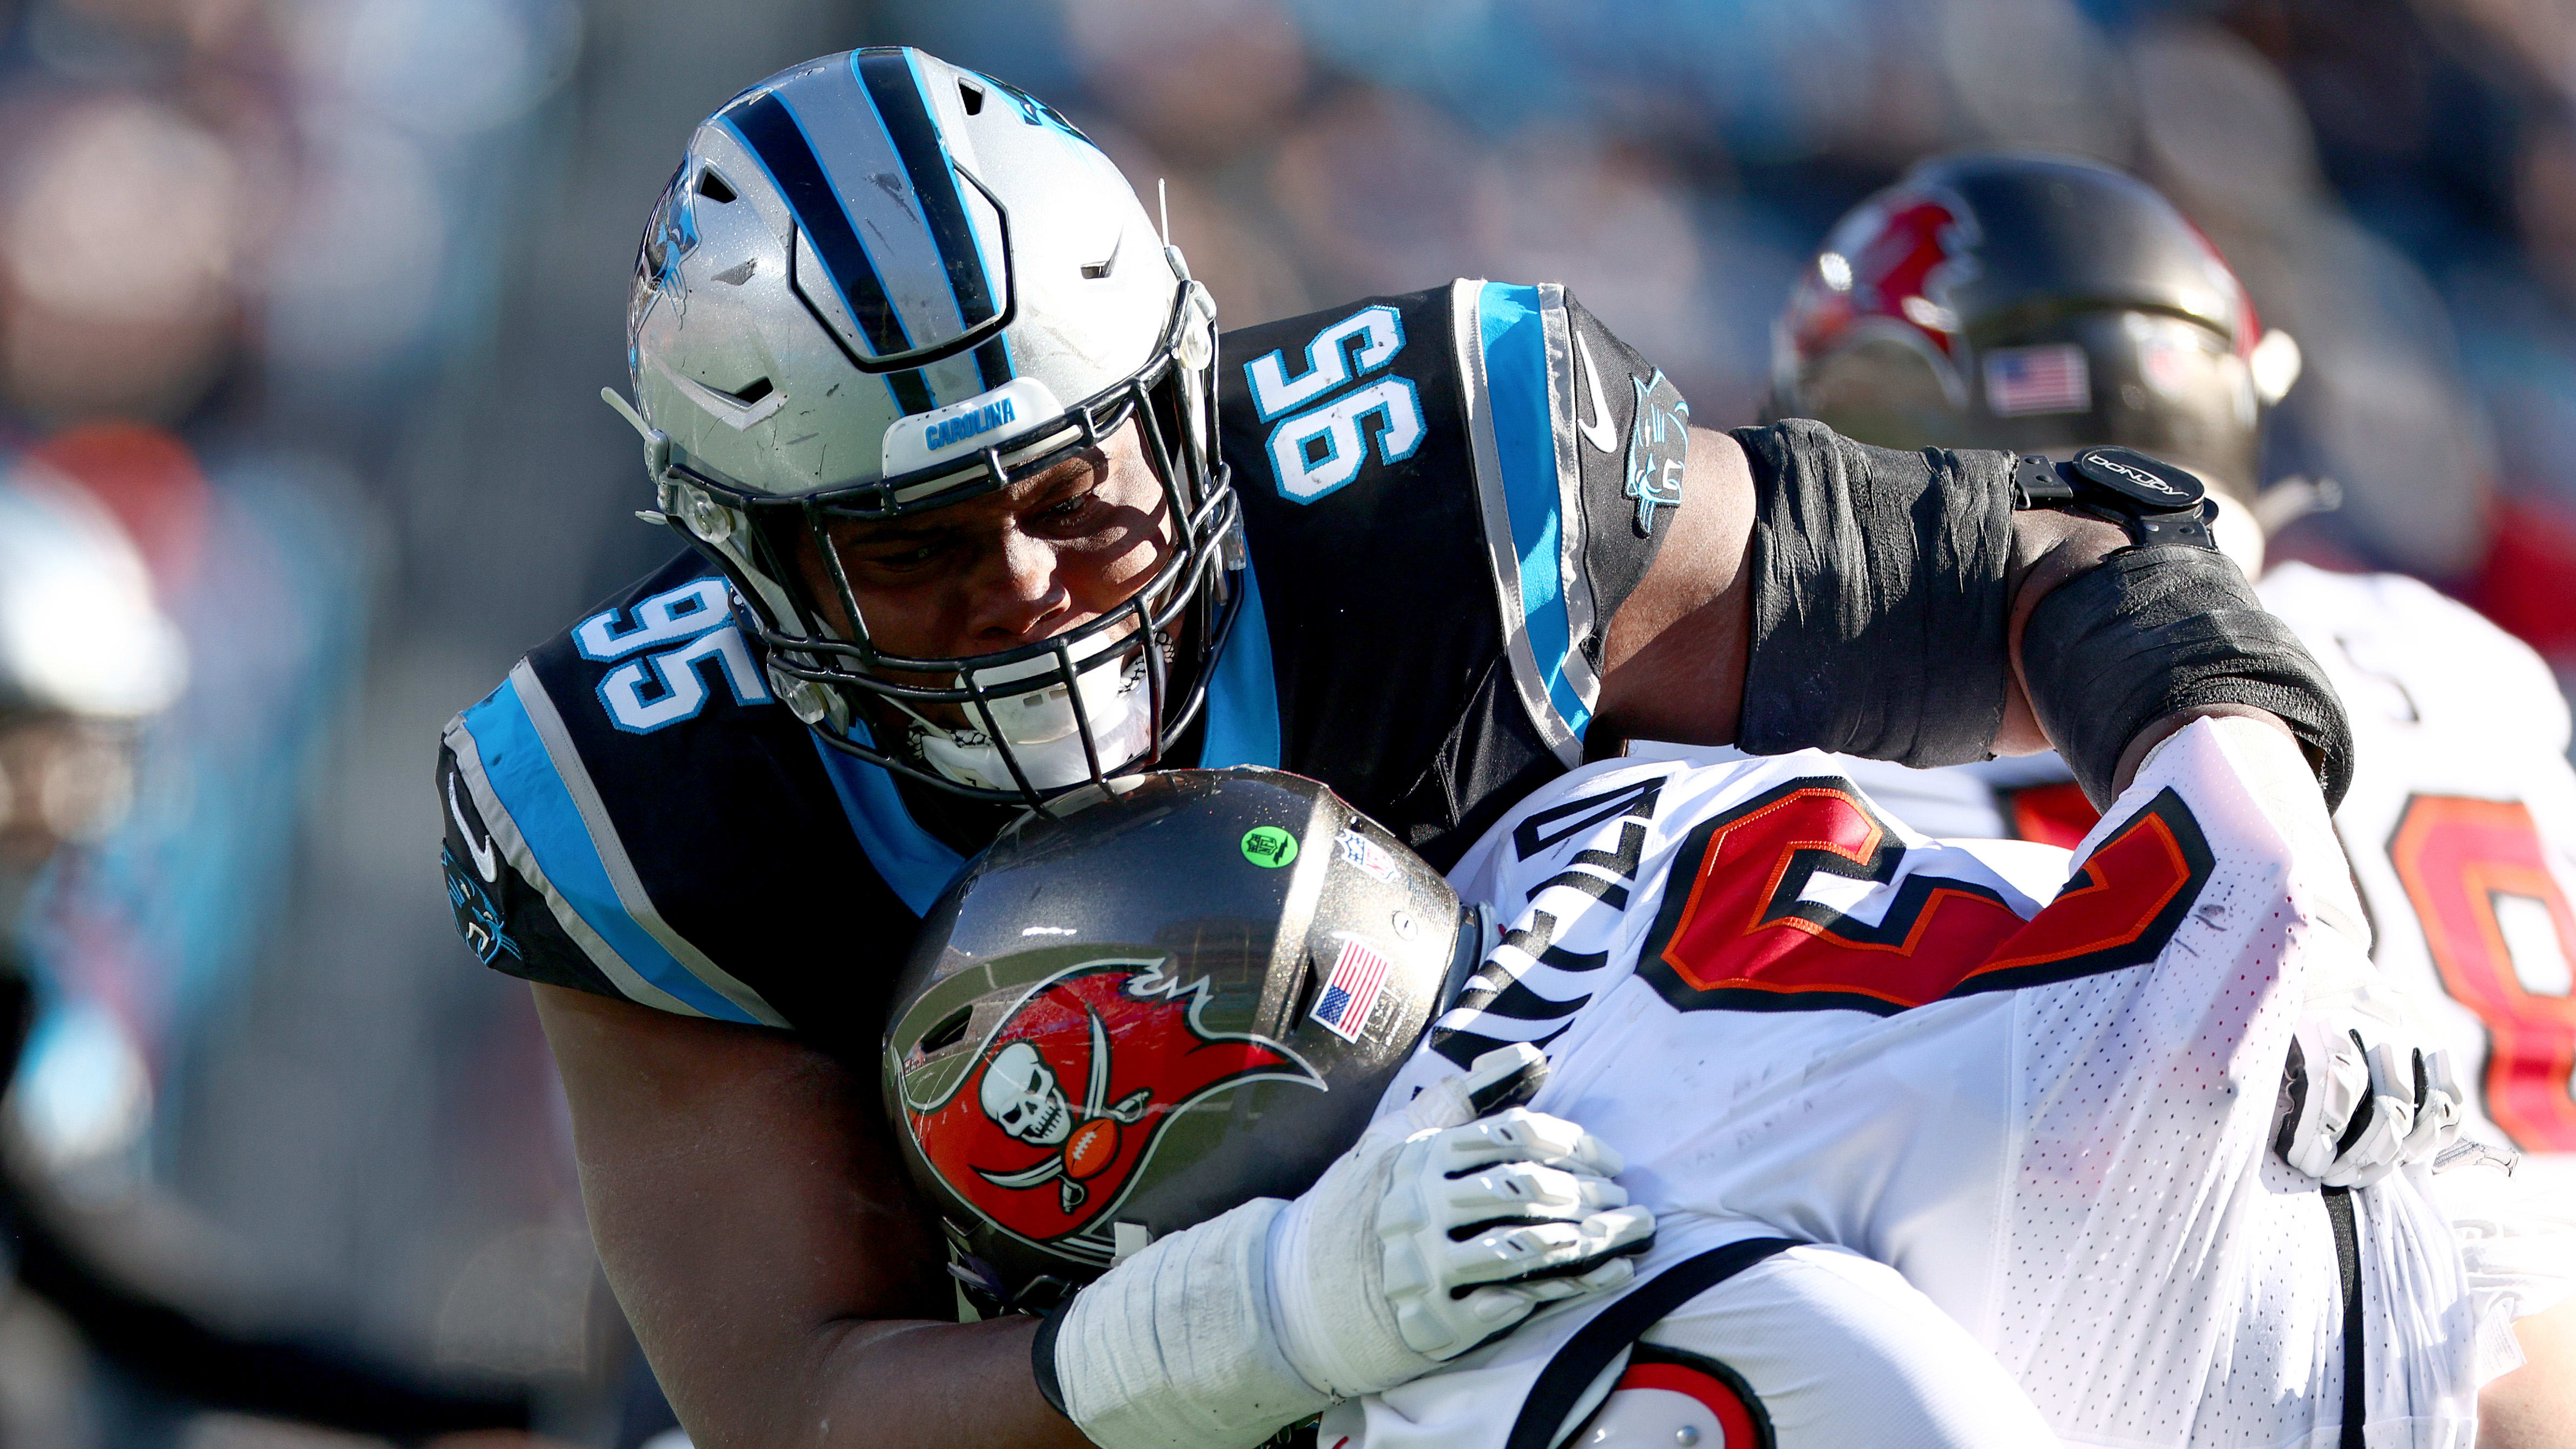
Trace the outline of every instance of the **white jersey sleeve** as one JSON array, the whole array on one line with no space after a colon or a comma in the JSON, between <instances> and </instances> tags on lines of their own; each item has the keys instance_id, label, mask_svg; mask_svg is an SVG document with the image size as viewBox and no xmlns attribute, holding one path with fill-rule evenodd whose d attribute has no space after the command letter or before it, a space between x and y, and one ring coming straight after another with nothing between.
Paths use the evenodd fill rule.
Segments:
<instances>
[{"instance_id":1,"label":"white jersey sleeve","mask_svg":"<svg viewBox=\"0 0 2576 1449\"><path fill-rule=\"evenodd\" d=\"M1581 1121L1627 1155L1623 1185L1659 1212L1659 1242L1641 1277L1735 1239L1783 1236L1847 1248L1895 1267L1996 1357L2068 1442L2129 1445L2333 1442L2342 1417L2344 1307L2333 1223L2323 1195L2275 1161L2267 1142L2304 972L2362 950L2348 877L2303 762L2279 735L2252 723L2202 722L2169 740L2076 854L2083 863L2043 909L2028 865L1929 841L1888 820L1819 755L1723 761L1681 750L1580 771L1513 810L1461 864L1455 879L1514 924L1425 1050L1465 1059L1496 1040L1543 1042L1556 1069L1534 1106ZM2364 1403L2377 1443L2464 1443L2472 1386L2459 1262L2417 1171L2351 1195L2360 1224ZM1370 1446L1499 1442L1491 1415L1516 1403L1578 1326L1543 1317L1446 1373L1386 1395L1364 1420Z\"/></svg>"}]
</instances>

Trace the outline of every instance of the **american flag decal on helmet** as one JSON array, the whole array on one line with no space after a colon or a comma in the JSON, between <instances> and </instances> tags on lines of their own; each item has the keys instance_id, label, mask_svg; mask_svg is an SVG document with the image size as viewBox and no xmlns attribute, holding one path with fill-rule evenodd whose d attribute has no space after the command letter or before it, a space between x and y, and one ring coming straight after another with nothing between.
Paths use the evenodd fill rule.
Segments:
<instances>
[{"instance_id":1,"label":"american flag decal on helmet","mask_svg":"<svg viewBox=\"0 0 2576 1449\"><path fill-rule=\"evenodd\" d=\"M1355 937L1346 938L1331 975L1310 1014L1333 1033L1355 1043L1366 1026L1392 965L1386 956L1366 941Z\"/></svg>"},{"instance_id":2,"label":"american flag decal on helmet","mask_svg":"<svg viewBox=\"0 0 2576 1449\"><path fill-rule=\"evenodd\" d=\"M1997 416L2082 412L2092 407L2087 357L2082 347L2072 343L2042 345L1998 350L1985 357L1984 373L1988 405Z\"/></svg>"}]
</instances>

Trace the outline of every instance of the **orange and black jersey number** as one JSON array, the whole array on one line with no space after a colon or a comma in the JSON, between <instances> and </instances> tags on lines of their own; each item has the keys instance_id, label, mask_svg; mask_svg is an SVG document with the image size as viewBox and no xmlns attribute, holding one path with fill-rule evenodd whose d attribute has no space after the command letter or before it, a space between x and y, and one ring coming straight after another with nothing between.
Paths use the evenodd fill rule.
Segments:
<instances>
[{"instance_id":1,"label":"orange and black jersey number","mask_svg":"<svg viewBox=\"0 0 2576 1449\"><path fill-rule=\"evenodd\" d=\"M2576 962L2576 915L2558 885L2530 809L2524 802L2434 794L2412 795L2388 845L2389 856L2422 929L2429 956L2446 992L2478 1016L2490 1040L2482 1087L2487 1115L2522 1149L2576 1152L2576 1097L2571 1097L2571 1073L2576 1073L2576 998L2568 995L2567 964Z\"/></svg>"},{"instance_id":2,"label":"orange and black jersey number","mask_svg":"<svg viewBox=\"0 0 2576 1449\"><path fill-rule=\"evenodd\" d=\"M1844 781L1821 778L1788 782L1696 827L1685 840L1638 969L1676 1009L1782 1010L1854 1009L1887 1015L1940 999L2078 978L2153 961L2196 900L2213 867L2208 843L2178 793L2165 789L2102 843L2048 906L2026 922L1987 885L1916 874L1908 877L1875 925L1804 897L1818 874L1885 885L1895 880L1906 849L1888 824Z\"/></svg>"}]
</instances>

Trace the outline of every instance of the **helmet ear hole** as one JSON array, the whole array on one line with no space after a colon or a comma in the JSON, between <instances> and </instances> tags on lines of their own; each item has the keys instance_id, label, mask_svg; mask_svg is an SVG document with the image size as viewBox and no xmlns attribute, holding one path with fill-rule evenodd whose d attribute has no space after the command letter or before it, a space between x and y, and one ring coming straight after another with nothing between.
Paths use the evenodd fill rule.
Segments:
<instances>
[{"instance_id":1,"label":"helmet ear hole","mask_svg":"<svg viewBox=\"0 0 2576 1449\"><path fill-rule=\"evenodd\" d=\"M968 1005L960 1008L931 1027L921 1038L920 1049L925 1055L935 1054L962 1041L972 1018L972 1006Z\"/></svg>"},{"instance_id":2,"label":"helmet ear hole","mask_svg":"<svg viewBox=\"0 0 2576 1449\"><path fill-rule=\"evenodd\" d=\"M719 204L729 204L737 200L738 193L713 166L704 166L701 171L696 188L697 194Z\"/></svg>"}]
</instances>

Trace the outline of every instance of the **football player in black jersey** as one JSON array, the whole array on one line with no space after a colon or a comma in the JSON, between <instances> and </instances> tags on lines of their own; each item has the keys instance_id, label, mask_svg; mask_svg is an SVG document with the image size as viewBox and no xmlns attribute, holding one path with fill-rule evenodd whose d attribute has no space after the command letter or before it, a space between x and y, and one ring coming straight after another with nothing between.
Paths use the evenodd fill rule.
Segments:
<instances>
[{"instance_id":1,"label":"football player in black jersey","mask_svg":"<svg viewBox=\"0 0 2576 1449\"><path fill-rule=\"evenodd\" d=\"M2062 511L2014 512L2005 455L1863 451L1815 425L1696 431L1675 388L1558 287L1465 281L1215 336L1213 303L1101 153L1052 109L1007 85L906 49L819 58L750 88L701 126L646 228L629 315L633 405L659 512L692 548L531 654L447 728L438 766L448 885L461 933L485 964L530 979L570 1097L591 1223L609 1276L685 1423L708 1442L1078 1444L1030 1374L1031 1320L954 1324L941 1242L921 1231L865 1063L919 916L1010 812L1156 764L1276 766L1318 778L1441 866L1527 788L1631 736L1780 750L1811 742L1930 764L2047 743L2005 650L2041 599L2128 541L2115 524Z\"/></svg>"}]
</instances>

